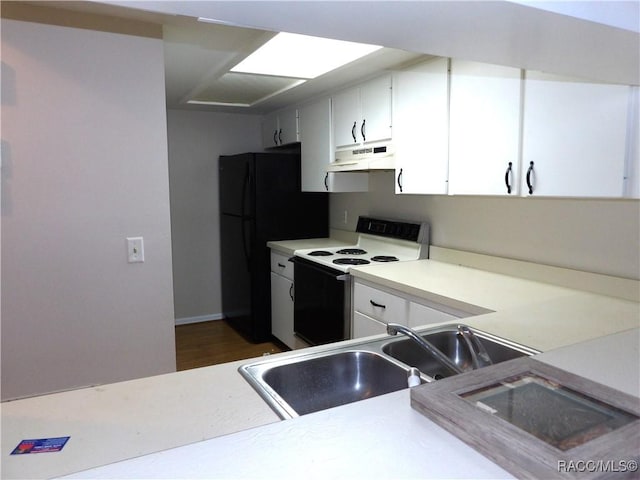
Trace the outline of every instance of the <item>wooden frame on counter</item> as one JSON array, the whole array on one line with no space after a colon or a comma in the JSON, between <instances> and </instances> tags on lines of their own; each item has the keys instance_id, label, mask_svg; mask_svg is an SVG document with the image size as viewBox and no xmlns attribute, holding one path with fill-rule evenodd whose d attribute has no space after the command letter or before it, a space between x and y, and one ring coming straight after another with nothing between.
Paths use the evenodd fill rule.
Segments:
<instances>
[{"instance_id":1,"label":"wooden frame on counter","mask_svg":"<svg viewBox=\"0 0 640 480\"><path fill-rule=\"evenodd\" d=\"M513 360L413 388L411 392L411 406L519 478L577 478L586 479L611 477L622 478L637 476L637 463L640 458L640 402L638 398L527 357Z\"/></svg>"}]
</instances>

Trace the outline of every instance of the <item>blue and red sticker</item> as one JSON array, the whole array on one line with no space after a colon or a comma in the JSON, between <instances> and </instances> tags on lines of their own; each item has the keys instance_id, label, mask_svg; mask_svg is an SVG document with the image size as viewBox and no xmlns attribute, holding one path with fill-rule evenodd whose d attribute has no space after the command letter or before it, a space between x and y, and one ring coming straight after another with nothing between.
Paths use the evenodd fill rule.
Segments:
<instances>
[{"instance_id":1,"label":"blue and red sticker","mask_svg":"<svg viewBox=\"0 0 640 480\"><path fill-rule=\"evenodd\" d=\"M66 444L70 437L63 437L39 439L32 439L22 440L12 452L11 455L17 455L37 453L56 452L60 451Z\"/></svg>"}]
</instances>

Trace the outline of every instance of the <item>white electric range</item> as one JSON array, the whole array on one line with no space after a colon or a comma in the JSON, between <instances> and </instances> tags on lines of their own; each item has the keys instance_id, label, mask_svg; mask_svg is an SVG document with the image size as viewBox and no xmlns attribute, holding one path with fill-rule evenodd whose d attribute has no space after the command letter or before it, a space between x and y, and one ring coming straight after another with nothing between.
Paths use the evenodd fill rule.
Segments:
<instances>
[{"instance_id":1,"label":"white electric range","mask_svg":"<svg viewBox=\"0 0 640 480\"><path fill-rule=\"evenodd\" d=\"M429 240L429 224L422 222L412 222L360 217L356 229L359 234L357 244L329 248L296 250L294 258L295 297L294 302L294 330L297 335L310 344L315 345L350 339L351 278L348 272L354 266L382 264L389 262L408 261L428 258Z\"/></svg>"}]
</instances>

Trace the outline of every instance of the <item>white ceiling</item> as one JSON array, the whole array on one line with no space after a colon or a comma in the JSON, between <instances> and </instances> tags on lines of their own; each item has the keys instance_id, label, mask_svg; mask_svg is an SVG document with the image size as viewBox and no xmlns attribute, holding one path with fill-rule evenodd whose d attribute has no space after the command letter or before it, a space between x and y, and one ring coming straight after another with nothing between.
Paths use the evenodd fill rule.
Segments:
<instances>
[{"instance_id":1,"label":"white ceiling","mask_svg":"<svg viewBox=\"0 0 640 480\"><path fill-rule=\"evenodd\" d=\"M295 79L228 72L231 68L258 47L273 37L275 33L262 30L200 22L182 22L178 25L172 24L167 20L163 28L164 37L167 102L169 108L180 108L224 111L261 113L289 105L374 74L384 69L404 64L423 55L391 49L383 49L348 65L289 89L299 82ZM187 100L211 101L246 104L252 107L187 105Z\"/></svg>"},{"instance_id":2,"label":"white ceiling","mask_svg":"<svg viewBox=\"0 0 640 480\"><path fill-rule=\"evenodd\" d=\"M162 26L165 57L165 79L167 108L261 114L302 101L375 74L385 69L405 64L425 55L384 48L341 68L291 88L298 83L297 79L228 72L231 68L278 33L267 29L250 28L198 21L197 16L169 13L142 9L146 4L136 5L136 9L103 2L81 1L34 1L26 3L147 22ZM244 104L251 106L231 106L189 105L189 100ZM184 5L191 2L179 2Z\"/></svg>"},{"instance_id":3,"label":"white ceiling","mask_svg":"<svg viewBox=\"0 0 640 480\"><path fill-rule=\"evenodd\" d=\"M164 1L34 2L48 5L124 17L163 25L167 103L167 107L252 113L262 113L302 101L373 75L385 69L394 68L430 55L454 57L540 70L626 84L640 84L640 35L620 24L621 19L629 16L631 25L638 23L638 2L569 2L581 5L578 13L563 11L557 13L531 7L539 2L431 1ZM277 95L268 96L286 87L289 80L229 73L229 69L273 36L278 30L388 46L353 63ZM251 107L218 107L186 104L186 100L195 99L249 104L266 97ZM219 23L197 22L199 16L218 19ZM565 2L540 2L551 10Z\"/></svg>"},{"instance_id":4,"label":"white ceiling","mask_svg":"<svg viewBox=\"0 0 640 480\"><path fill-rule=\"evenodd\" d=\"M545 9L537 8L538 2L486 1L481 0L355 1L273 1L269 0L257 1L171 1L108 0L108 3L176 15L213 18L228 25L248 26L269 31L284 31L380 45L387 47L432 55L467 59L611 82L635 85L640 84L640 33L623 25L640 23L640 11L637 0L617 1L540 2ZM581 8L556 8L566 3L575 4Z\"/></svg>"}]
</instances>

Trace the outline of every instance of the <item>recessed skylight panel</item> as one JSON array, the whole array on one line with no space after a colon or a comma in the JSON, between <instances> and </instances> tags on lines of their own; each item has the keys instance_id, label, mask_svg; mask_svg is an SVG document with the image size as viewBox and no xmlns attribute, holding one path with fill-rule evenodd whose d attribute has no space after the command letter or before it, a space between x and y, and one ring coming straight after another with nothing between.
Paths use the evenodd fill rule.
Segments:
<instances>
[{"instance_id":1,"label":"recessed skylight panel","mask_svg":"<svg viewBox=\"0 0 640 480\"><path fill-rule=\"evenodd\" d=\"M312 79L382 48L379 46L342 41L282 32L278 34L234 67L230 71L264 75L306 79Z\"/></svg>"}]
</instances>

